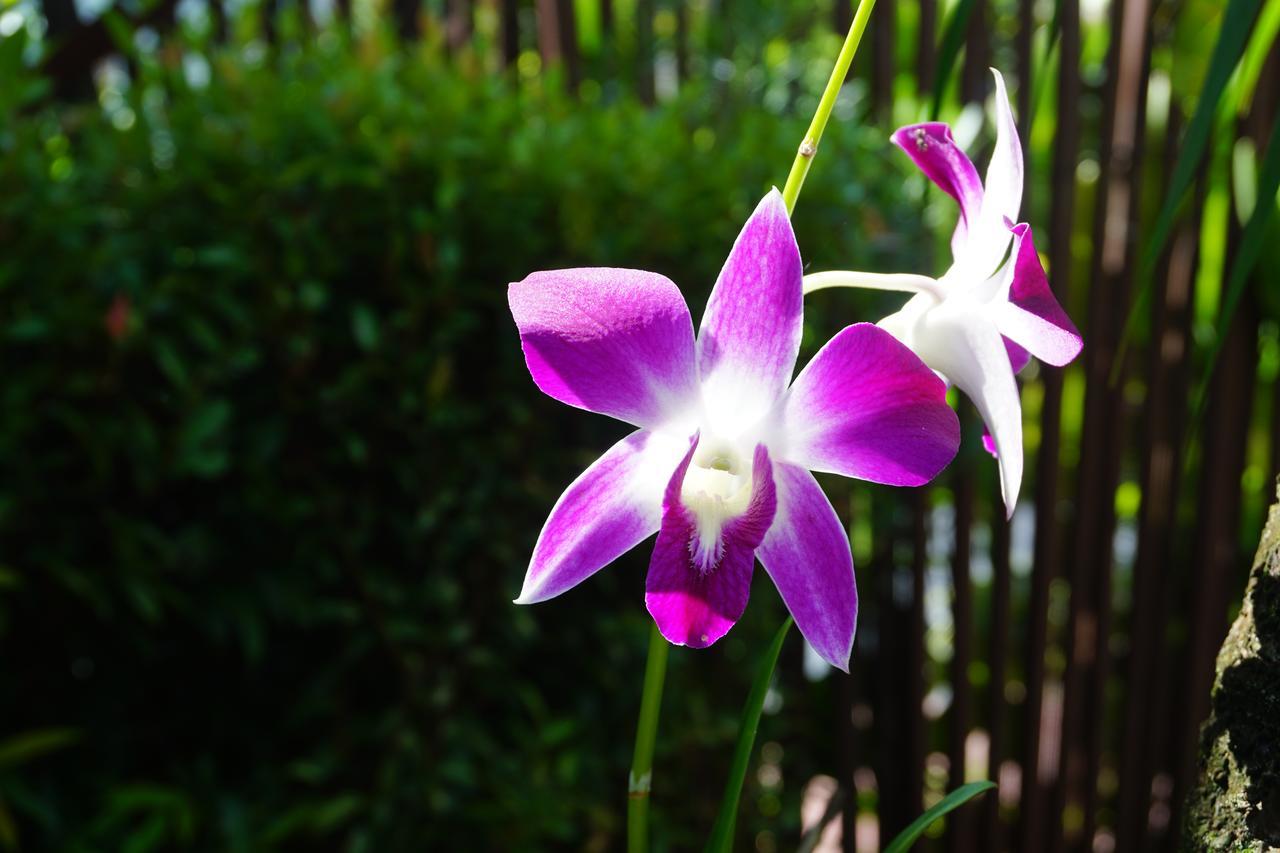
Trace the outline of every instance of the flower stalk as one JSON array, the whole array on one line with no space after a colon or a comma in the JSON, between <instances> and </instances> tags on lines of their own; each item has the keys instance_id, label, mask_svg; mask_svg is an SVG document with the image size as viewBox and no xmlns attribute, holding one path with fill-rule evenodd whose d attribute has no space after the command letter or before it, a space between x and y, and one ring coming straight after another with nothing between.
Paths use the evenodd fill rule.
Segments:
<instances>
[{"instance_id":1,"label":"flower stalk","mask_svg":"<svg viewBox=\"0 0 1280 853\"><path fill-rule=\"evenodd\" d=\"M653 759L669 646L659 630L656 622L651 622L651 628L634 753L629 782L627 833L629 853L645 853L648 849L648 819Z\"/></svg>"},{"instance_id":2,"label":"flower stalk","mask_svg":"<svg viewBox=\"0 0 1280 853\"><path fill-rule=\"evenodd\" d=\"M860 0L852 22L807 132L800 145L783 190L783 197L788 213L792 213L824 131L834 107L838 95L855 55L875 4L875 0Z\"/></svg>"}]
</instances>

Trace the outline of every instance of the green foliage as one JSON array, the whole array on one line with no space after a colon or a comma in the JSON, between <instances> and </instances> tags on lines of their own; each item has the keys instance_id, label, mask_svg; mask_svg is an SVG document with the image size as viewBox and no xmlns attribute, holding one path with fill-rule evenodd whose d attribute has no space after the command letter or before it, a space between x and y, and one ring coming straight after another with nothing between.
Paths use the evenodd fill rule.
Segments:
<instances>
[{"instance_id":1,"label":"green foliage","mask_svg":"<svg viewBox=\"0 0 1280 853\"><path fill-rule=\"evenodd\" d=\"M527 376L505 302L505 284L541 267L610 264L658 269L682 284L696 317L737 229L766 187L782 180L807 116L761 112L759 90L693 88L653 112L625 99L580 105L533 81L441 67L423 51L388 51L329 32L269 53L240 46L202 55L169 43L141 63L142 80L105 88L99 105L5 111L0 125L0 543L0 625L8 670L0 685L0 734L63 726L82 733L75 746L0 772L0 835L40 849L422 849L446 838L469 850L618 846L647 615L641 607L644 547L563 599L530 609L511 606L542 520L566 483L626 430L541 397ZM658 846L688 850L711 823L741 700L741 668L768 642L782 609L763 580L743 623L711 652L672 656L654 809ZM928 270L909 164L894 155L880 130L831 126L795 220L812 265ZM791 714L763 723L789 747L787 806L771 826L789 832L803 774L834 769L826 715ZM851 296L812 300L804 358L837 327L879 314ZM207 86L188 84L183 62L210 64Z\"/></svg>"},{"instance_id":2,"label":"green foliage","mask_svg":"<svg viewBox=\"0 0 1280 853\"><path fill-rule=\"evenodd\" d=\"M914 821L890 842L884 849L885 853L906 853L933 823L975 797L997 786L991 781L977 781L963 785L950 793Z\"/></svg>"},{"instance_id":3,"label":"green foliage","mask_svg":"<svg viewBox=\"0 0 1280 853\"><path fill-rule=\"evenodd\" d=\"M1138 325L1138 318L1144 315L1150 303L1152 288L1152 278L1159 255L1171 233L1177 212L1193 180L1196 168L1208 145L1221 98L1246 46L1253 23L1261 6L1261 0L1230 0L1222 17L1222 23L1214 44L1205 79L1195 103L1195 111L1185 134L1160 212L1144 248L1137 278L1139 290L1125 324L1121 345L1121 356L1114 360L1112 382L1117 381L1123 354Z\"/></svg>"}]
</instances>

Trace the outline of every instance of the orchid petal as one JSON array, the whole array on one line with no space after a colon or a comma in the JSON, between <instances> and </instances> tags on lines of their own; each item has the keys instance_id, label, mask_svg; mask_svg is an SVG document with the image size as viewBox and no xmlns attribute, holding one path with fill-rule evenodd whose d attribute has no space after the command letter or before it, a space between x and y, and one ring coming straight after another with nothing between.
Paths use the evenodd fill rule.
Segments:
<instances>
[{"instance_id":1,"label":"orchid petal","mask_svg":"<svg viewBox=\"0 0 1280 853\"><path fill-rule=\"evenodd\" d=\"M528 368L537 386L549 396L576 407L611 416L642 427L660 428L692 417L697 401L697 384L691 316L679 291L669 279L646 271L606 268L592 268L537 272L509 287L508 300L518 328Z\"/></svg>"},{"instance_id":2,"label":"orchid petal","mask_svg":"<svg viewBox=\"0 0 1280 853\"><path fill-rule=\"evenodd\" d=\"M1042 361L1055 366L1068 365L1079 353L1083 344L1080 334L1053 294L1035 248L1030 226L1024 223L1012 227L1015 243L1009 269L1007 301L1001 299L996 310L995 322L1003 335Z\"/></svg>"},{"instance_id":3,"label":"orchid petal","mask_svg":"<svg viewBox=\"0 0 1280 853\"><path fill-rule=\"evenodd\" d=\"M964 279L985 278L995 271L1009 246L1008 223L1017 222L1024 182L1022 149L1003 78L997 70L991 69L995 79L996 143L986 173L982 205L964 251L955 257L955 266Z\"/></svg>"},{"instance_id":4,"label":"orchid petal","mask_svg":"<svg viewBox=\"0 0 1280 853\"><path fill-rule=\"evenodd\" d=\"M1004 342L1012 370L1016 374L1022 370L1029 363L1031 356L1027 350L1007 337L1003 337Z\"/></svg>"},{"instance_id":5,"label":"orchid petal","mask_svg":"<svg viewBox=\"0 0 1280 853\"><path fill-rule=\"evenodd\" d=\"M968 232L975 226L983 201L984 191L976 169L970 159L956 143L947 124L936 122L927 122L901 127L890 137L937 186L957 200L960 207L960 215L951 242L953 255L958 255L966 245Z\"/></svg>"},{"instance_id":6,"label":"orchid petal","mask_svg":"<svg viewBox=\"0 0 1280 853\"><path fill-rule=\"evenodd\" d=\"M982 438L982 443L984 450L994 458L998 459L998 455L994 440L989 429L984 426Z\"/></svg>"},{"instance_id":7,"label":"orchid petal","mask_svg":"<svg viewBox=\"0 0 1280 853\"><path fill-rule=\"evenodd\" d=\"M999 461L1002 495L1010 518L1017 500L1023 467L1022 424L1018 389L1003 340L994 323L980 311L971 309L950 309L943 307L924 316L916 335L916 351L931 367L942 372L972 400L991 434Z\"/></svg>"},{"instance_id":8,"label":"orchid petal","mask_svg":"<svg viewBox=\"0 0 1280 853\"><path fill-rule=\"evenodd\" d=\"M802 467L778 462L773 469L777 487L777 514L758 552L760 561L778 589L803 636L825 661L848 673L858 614L858 598L852 557L847 534L829 501L812 475Z\"/></svg>"},{"instance_id":9,"label":"orchid petal","mask_svg":"<svg viewBox=\"0 0 1280 853\"><path fill-rule=\"evenodd\" d=\"M764 445L757 445L754 455L751 499L744 513L724 523L718 562L710 566L699 565L694 558L696 538L699 534L696 517L682 501L682 487L696 448L696 439L668 483L663 501L663 518L646 580L646 605L665 639L676 645L704 648L724 636L745 611L756 552L774 518L777 502L769 455Z\"/></svg>"},{"instance_id":10,"label":"orchid petal","mask_svg":"<svg viewBox=\"0 0 1280 853\"><path fill-rule=\"evenodd\" d=\"M517 604L529 604L553 598L580 583L660 529L663 490L669 473L678 464L688 444L640 429L617 443L581 474L559 498L540 533Z\"/></svg>"},{"instance_id":11,"label":"orchid petal","mask_svg":"<svg viewBox=\"0 0 1280 853\"><path fill-rule=\"evenodd\" d=\"M739 235L712 291L698 336L698 364L703 385L703 398L713 432L726 437L737 436L770 410L790 380L799 348L802 326L802 269L799 251L782 196L775 188L761 200Z\"/></svg>"},{"instance_id":12,"label":"orchid petal","mask_svg":"<svg viewBox=\"0 0 1280 853\"><path fill-rule=\"evenodd\" d=\"M929 481L951 461L958 449L960 432L957 417L945 401L946 385L913 353L888 332L867 322L846 327L825 345L798 376L783 403L781 436L786 445L779 458L812 470L830 472L884 484L917 486Z\"/></svg>"}]
</instances>

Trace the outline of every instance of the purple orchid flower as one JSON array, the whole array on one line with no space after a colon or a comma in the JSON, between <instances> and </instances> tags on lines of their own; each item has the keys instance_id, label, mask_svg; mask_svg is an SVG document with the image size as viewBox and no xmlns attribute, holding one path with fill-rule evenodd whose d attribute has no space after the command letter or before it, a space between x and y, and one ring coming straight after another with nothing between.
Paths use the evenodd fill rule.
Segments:
<instances>
[{"instance_id":1,"label":"purple orchid flower","mask_svg":"<svg viewBox=\"0 0 1280 853\"><path fill-rule=\"evenodd\" d=\"M809 643L831 664L847 671L856 625L857 595L851 551L844 527L810 471L829 472L891 485L923 485L949 463L958 448L958 421L945 402L945 385L908 349L879 327L864 323L847 327L829 341L791 384L802 332L802 262L785 206L776 188L762 200L740 233L714 287L696 341L690 313L677 287L661 274L606 268L538 272L509 287L508 297L530 373L538 387L554 399L639 426L599 458L560 497L541 532L517 604L541 602L573 587L657 532L646 582L646 606L668 642L704 648L722 637L744 613L756 557L760 560Z\"/></svg>"},{"instance_id":2,"label":"purple orchid flower","mask_svg":"<svg viewBox=\"0 0 1280 853\"><path fill-rule=\"evenodd\" d=\"M916 292L902 309L877 324L907 345L929 365L967 394L979 411L987 427L983 445L998 459L1003 499L1010 517L1016 504L1023 470L1021 407L1015 375L1034 356L1051 365L1062 366L1073 360L1082 348L1082 338L1053 295L1033 242L1030 225L1017 222L1023 188L1022 150L1002 76L995 69L997 137L984 184L970 159L956 144L947 125L933 122L905 126L891 137L933 182L959 202L960 217L952 237L953 264L939 280L917 275L880 275L852 272L819 273L805 278L805 292L833 286L851 286Z\"/></svg>"}]
</instances>

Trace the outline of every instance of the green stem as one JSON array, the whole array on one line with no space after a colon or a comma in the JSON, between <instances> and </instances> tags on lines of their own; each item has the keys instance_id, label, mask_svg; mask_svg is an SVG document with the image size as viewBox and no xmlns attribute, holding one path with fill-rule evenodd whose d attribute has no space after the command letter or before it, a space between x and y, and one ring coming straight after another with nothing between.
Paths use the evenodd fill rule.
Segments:
<instances>
[{"instance_id":1,"label":"green stem","mask_svg":"<svg viewBox=\"0 0 1280 853\"><path fill-rule=\"evenodd\" d=\"M799 148L784 187L783 196L789 215L793 210L797 199L836 101L840 89L845 79L875 4L875 0L860 0L851 25L807 133Z\"/></svg>"},{"instance_id":2,"label":"green stem","mask_svg":"<svg viewBox=\"0 0 1280 853\"><path fill-rule=\"evenodd\" d=\"M669 646L653 622L651 629L634 754L630 776L627 821L628 853L648 853L648 819L653 759Z\"/></svg>"}]
</instances>

